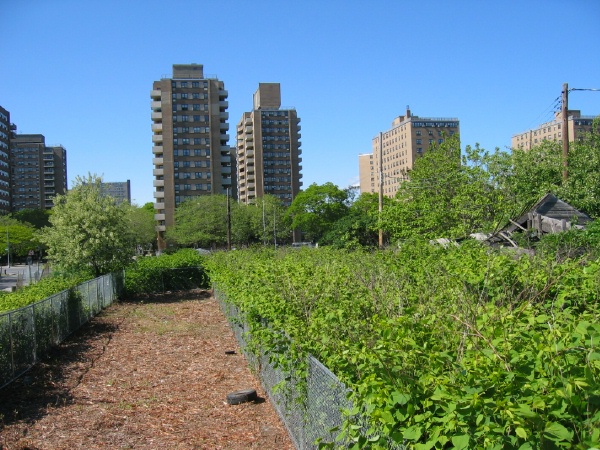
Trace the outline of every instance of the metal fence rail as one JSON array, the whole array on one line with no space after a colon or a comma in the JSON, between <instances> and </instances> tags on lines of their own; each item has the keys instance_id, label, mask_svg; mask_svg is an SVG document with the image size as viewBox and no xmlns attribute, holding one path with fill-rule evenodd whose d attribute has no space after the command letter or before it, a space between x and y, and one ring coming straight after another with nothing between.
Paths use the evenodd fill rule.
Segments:
<instances>
[{"instance_id":1,"label":"metal fence rail","mask_svg":"<svg viewBox=\"0 0 600 450\"><path fill-rule=\"evenodd\" d=\"M9 384L36 364L51 347L60 343L99 312L117 299L122 290L123 278L122 274L108 274L83 283L70 290L66 290L30 305L15 310L0 314L0 388Z\"/></svg>"}]
</instances>

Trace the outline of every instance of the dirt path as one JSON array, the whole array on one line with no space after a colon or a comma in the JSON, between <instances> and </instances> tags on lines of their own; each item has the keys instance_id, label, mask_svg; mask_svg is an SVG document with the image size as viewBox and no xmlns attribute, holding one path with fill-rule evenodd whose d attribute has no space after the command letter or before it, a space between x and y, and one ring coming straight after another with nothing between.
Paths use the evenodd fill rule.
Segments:
<instances>
[{"instance_id":1,"label":"dirt path","mask_svg":"<svg viewBox=\"0 0 600 450\"><path fill-rule=\"evenodd\" d=\"M25 449L269 449L278 450L293 449L289 436L255 376L249 370L217 302L206 292L198 291L181 296L169 295L154 297L143 302L121 302L109 308L59 348L46 360L16 382L0 391L0 448L4 450ZM251 387L258 391L259 401L232 406L226 403L226 393ZM234 349L236 354L225 354Z\"/></svg>"}]
</instances>

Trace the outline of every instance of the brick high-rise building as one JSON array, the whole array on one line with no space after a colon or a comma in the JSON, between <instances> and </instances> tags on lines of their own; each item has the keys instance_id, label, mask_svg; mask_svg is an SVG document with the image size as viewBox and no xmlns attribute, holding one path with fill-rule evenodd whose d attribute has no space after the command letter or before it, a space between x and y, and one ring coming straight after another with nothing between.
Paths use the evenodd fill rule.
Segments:
<instances>
[{"instance_id":1,"label":"brick high-rise building","mask_svg":"<svg viewBox=\"0 0 600 450\"><path fill-rule=\"evenodd\" d=\"M174 224L175 209L180 203L200 195L225 194L228 189L234 190L232 151L228 144L228 95L223 82L212 76L204 76L203 65L197 64L175 64L173 68L172 78L163 78L159 81L154 81L151 93L151 106L154 176L155 217L159 236L159 247L163 248L162 235L166 229Z\"/></svg>"},{"instance_id":2,"label":"brick high-rise building","mask_svg":"<svg viewBox=\"0 0 600 450\"><path fill-rule=\"evenodd\" d=\"M441 144L446 138L459 133L459 120L455 118L438 118L414 116L408 108L406 114L393 120L391 129L380 133L372 139L372 154L359 155L359 168L360 192L379 193L379 185L380 169L383 175L383 196L394 197L402 181L404 174L413 167L415 160L426 152L431 146Z\"/></svg>"},{"instance_id":3,"label":"brick high-rise building","mask_svg":"<svg viewBox=\"0 0 600 450\"><path fill-rule=\"evenodd\" d=\"M13 127L10 122L10 112L0 106L0 212L7 213L11 211L10 171L9 165L10 143L13 131Z\"/></svg>"},{"instance_id":4,"label":"brick high-rise building","mask_svg":"<svg viewBox=\"0 0 600 450\"><path fill-rule=\"evenodd\" d=\"M12 211L18 211L24 209L49 209L54 206L53 199L56 194L65 194L67 190L67 167L66 150L61 146L47 146L43 134L16 134L11 141L10 165L11 171Z\"/></svg>"},{"instance_id":5,"label":"brick high-rise building","mask_svg":"<svg viewBox=\"0 0 600 450\"><path fill-rule=\"evenodd\" d=\"M528 150L540 144L544 141L561 141L563 132L562 128L563 116L561 111L555 113L555 117L552 121L544 123L533 129L512 136L511 143L511 149L517 149ZM572 142L583 139L584 134L591 131L595 116L582 116L580 110L568 110L568 141Z\"/></svg>"},{"instance_id":6,"label":"brick high-rise building","mask_svg":"<svg viewBox=\"0 0 600 450\"><path fill-rule=\"evenodd\" d=\"M237 126L237 195L240 202L249 204L266 194L272 195L280 199L284 205L289 206L302 187L301 162L300 121L294 108L281 108L280 83L260 83L253 97L253 110L244 113Z\"/></svg>"}]
</instances>

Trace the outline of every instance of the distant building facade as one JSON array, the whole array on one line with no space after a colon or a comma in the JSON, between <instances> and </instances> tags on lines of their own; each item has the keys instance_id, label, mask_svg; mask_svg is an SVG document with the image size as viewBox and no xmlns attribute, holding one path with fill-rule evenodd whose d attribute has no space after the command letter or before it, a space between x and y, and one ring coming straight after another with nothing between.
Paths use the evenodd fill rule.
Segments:
<instances>
[{"instance_id":1,"label":"distant building facade","mask_svg":"<svg viewBox=\"0 0 600 450\"><path fill-rule=\"evenodd\" d=\"M539 145L544 141L558 141L562 140L563 113L560 111L555 113L554 120L542 124L536 128L512 136L511 143L511 149L517 149L527 150ZM569 110L567 123L568 127L568 141L572 142L583 139L584 134L591 131L595 116L582 116L580 110Z\"/></svg>"},{"instance_id":2,"label":"distant building facade","mask_svg":"<svg viewBox=\"0 0 600 450\"><path fill-rule=\"evenodd\" d=\"M103 195L113 197L118 205L124 202L131 204L131 191L130 180L123 182L101 182L101 191Z\"/></svg>"},{"instance_id":3,"label":"distant building facade","mask_svg":"<svg viewBox=\"0 0 600 450\"><path fill-rule=\"evenodd\" d=\"M47 146L43 134L15 134L11 141L10 165L12 196L12 211L18 211L24 209L51 209L54 205L53 198L58 194L65 194L67 190L67 158L66 149L60 145L54 146Z\"/></svg>"},{"instance_id":4,"label":"distant building facade","mask_svg":"<svg viewBox=\"0 0 600 450\"><path fill-rule=\"evenodd\" d=\"M447 138L459 133L459 120L455 118L437 118L413 116L407 107L406 114L393 120L391 129L380 133L372 139L372 154L359 155L359 177L361 193L379 193L380 159L383 184L383 194L388 197L394 197L407 171L412 169L416 159L426 153L430 147L441 144Z\"/></svg>"},{"instance_id":5,"label":"distant building facade","mask_svg":"<svg viewBox=\"0 0 600 450\"><path fill-rule=\"evenodd\" d=\"M279 198L284 205L289 206L299 192L302 185L301 146L300 121L294 108L281 108L280 83L260 83L253 97L253 111L244 112L237 126L237 196L240 203L251 204L266 194Z\"/></svg>"},{"instance_id":6,"label":"distant building facade","mask_svg":"<svg viewBox=\"0 0 600 450\"><path fill-rule=\"evenodd\" d=\"M7 213L11 211L11 199L9 158L11 139L14 127L10 121L10 112L0 106L0 213Z\"/></svg>"},{"instance_id":7,"label":"distant building facade","mask_svg":"<svg viewBox=\"0 0 600 450\"><path fill-rule=\"evenodd\" d=\"M228 95L223 82L213 76L205 77L202 64L173 65L173 73L171 78L164 78L154 82L151 97L152 141L155 209L156 229L159 234L159 248L164 244L161 239L166 228L174 224L175 209L180 203L200 195L225 194L229 188L234 193L234 167L235 161L228 143Z\"/></svg>"}]
</instances>

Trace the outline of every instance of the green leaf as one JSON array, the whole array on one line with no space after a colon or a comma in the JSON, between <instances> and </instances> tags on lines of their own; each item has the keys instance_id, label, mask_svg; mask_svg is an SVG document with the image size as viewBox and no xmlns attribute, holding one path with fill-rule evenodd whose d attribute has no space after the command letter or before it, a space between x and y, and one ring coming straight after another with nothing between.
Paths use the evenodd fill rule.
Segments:
<instances>
[{"instance_id":1,"label":"green leaf","mask_svg":"<svg viewBox=\"0 0 600 450\"><path fill-rule=\"evenodd\" d=\"M573 436L573 432L570 431L561 424L556 422L548 422L545 427L544 431L544 435L548 437L553 437L559 440L563 440L570 441Z\"/></svg>"},{"instance_id":2,"label":"green leaf","mask_svg":"<svg viewBox=\"0 0 600 450\"><path fill-rule=\"evenodd\" d=\"M454 446L455 449L463 449L468 448L469 444L469 440L470 438L468 434L463 434L465 435L461 435L452 437L452 442Z\"/></svg>"},{"instance_id":3,"label":"green leaf","mask_svg":"<svg viewBox=\"0 0 600 450\"><path fill-rule=\"evenodd\" d=\"M420 426L414 425L410 427L405 431L404 430L403 436L405 439L412 440L418 440L421 436L422 434Z\"/></svg>"},{"instance_id":4,"label":"green leaf","mask_svg":"<svg viewBox=\"0 0 600 450\"><path fill-rule=\"evenodd\" d=\"M515 431L517 436L524 439L527 439L527 433L524 428L520 427L517 427Z\"/></svg>"}]
</instances>

